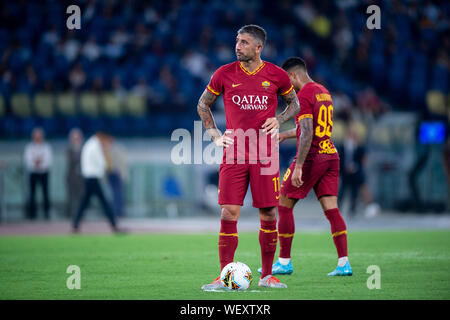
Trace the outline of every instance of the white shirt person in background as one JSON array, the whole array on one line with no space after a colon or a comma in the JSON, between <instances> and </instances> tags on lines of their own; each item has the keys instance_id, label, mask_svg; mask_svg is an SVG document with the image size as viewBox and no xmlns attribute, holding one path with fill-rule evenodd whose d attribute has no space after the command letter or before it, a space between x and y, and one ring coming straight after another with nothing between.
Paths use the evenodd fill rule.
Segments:
<instances>
[{"instance_id":1,"label":"white shirt person in background","mask_svg":"<svg viewBox=\"0 0 450 320\"><path fill-rule=\"evenodd\" d=\"M36 189L38 185L40 185L43 193L44 212L44 216L47 221L50 217L50 212L49 183L49 174L52 163L52 150L49 144L45 142L45 138L44 131L38 127L33 129L32 134L32 141L26 145L24 155L24 163L28 177L28 188L27 219L36 219Z\"/></svg>"},{"instance_id":2,"label":"white shirt person in background","mask_svg":"<svg viewBox=\"0 0 450 320\"><path fill-rule=\"evenodd\" d=\"M108 134L102 131L97 131L96 134L89 138L84 145L81 152L81 170L84 181L84 191L79 208L73 222L73 232L78 233L81 220L85 211L89 205L92 196L96 196L100 201L103 211L112 227L113 232L122 232L117 228L116 220L111 207L106 198L102 189L100 182L105 175L107 167L107 158L105 157L112 145L112 137Z\"/></svg>"}]
</instances>

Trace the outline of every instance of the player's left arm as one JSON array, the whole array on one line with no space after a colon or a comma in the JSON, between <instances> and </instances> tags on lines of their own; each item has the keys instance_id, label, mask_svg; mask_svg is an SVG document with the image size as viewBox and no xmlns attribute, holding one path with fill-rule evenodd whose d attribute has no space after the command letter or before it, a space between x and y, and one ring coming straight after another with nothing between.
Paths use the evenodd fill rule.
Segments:
<instances>
[{"instance_id":1,"label":"player's left arm","mask_svg":"<svg viewBox=\"0 0 450 320\"><path fill-rule=\"evenodd\" d=\"M299 187L303 184L302 177L302 167L309 152L311 145L313 137L313 119L309 117L300 120L299 125L301 130L301 134L299 140L299 144L297 158L295 167L294 171L292 175L292 183L295 187Z\"/></svg>"},{"instance_id":2,"label":"player's left arm","mask_svg":"<svg viewBox=\"0 0 450 320\"><path fill-rule=\"evenodd\" d=\"M300 112L300 105L299 101L295 92L295 90L293 90L286 95L282 95L282 97L287 104L287 106L284 111L280 114L276 116L276 118L279 124L281 124L292 118Z\"/></svg>"},{"instance_id":3,"label":"player's left arm","mask_svg":"<svg viewBox=\"0 0 450 320\"><path fill-rule=\"evenodd\" d=\"M292 90L285 95L282 95L282 97L287 104L287 106L283 112L275 117L271 118L268 118L262 127L265 131L273 135L277 132L281 124L294 117L300 110L300 104L298 100L297 96L294 90Z\"/></svg>"}]
</instances>

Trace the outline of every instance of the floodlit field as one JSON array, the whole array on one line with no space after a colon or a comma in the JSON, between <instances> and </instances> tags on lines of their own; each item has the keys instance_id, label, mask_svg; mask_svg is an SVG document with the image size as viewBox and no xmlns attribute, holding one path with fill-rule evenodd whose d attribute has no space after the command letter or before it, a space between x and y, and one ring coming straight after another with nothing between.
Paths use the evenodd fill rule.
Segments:
<instances>
[{"instance_id":1,"label":"floodlit field","mask_svg":"<svg viewBox=\"0 0 450 320\"><path fill-rule=\"evenodd\" d=\"M399 299L450 299L450 231L397 231L369 232L359 231L349 233L349 254L354 273L352 277L331 278L326 275L336 266L336 255L330 234L326 232L296 233L293 246L293 259L294 273L289 276L280 276L281 281L288 285L288 289L270 289L257 287L259 275L256 271L260 264L258 233L240 233L238 248L235 259L249 265L253 272L254 282L247 292L203 292L199 287L212 280L219 274L217 245L218 235L213 233L203 234L157 234L116 236L110 235L24 236L0 237L0 299L200 299ZM65 272L70 265L78 265L81 271L81 290L69 290L66 285L67 278L71 275ZM366 271L369 265L378 265L381 270L381 289L368 290L366 283L369 275Z\"/></svg>"}]
</instances>

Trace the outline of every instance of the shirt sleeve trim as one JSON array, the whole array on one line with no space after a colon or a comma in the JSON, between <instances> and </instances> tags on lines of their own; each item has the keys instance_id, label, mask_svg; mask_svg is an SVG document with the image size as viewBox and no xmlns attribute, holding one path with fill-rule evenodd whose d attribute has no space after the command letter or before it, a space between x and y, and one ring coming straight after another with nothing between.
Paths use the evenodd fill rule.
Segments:
<instances>
[{"instance_id":1,"label":"shirt sleeve trim","mask_svg":"<svg viewBox=\"0 0 450 320\"><path fill-rule=\"evenodd\" d=\"M285 95L289 93L293 90L293 85L291 85L291 86L288 90L281 94L281 96Z\"/></svg>"},{"instance_id":2,"label":"shirt sleeve trim","mask_svg":"<svg viewBox=\"0 0 450 320\"><path fill-rule=\"evenodd\" d=\"M208 90L212 93L218 96L222 93L217 92L214 90L208 85L207 87L207 91Z\"/></svg>"},{"instance_id":3,"label":"shirt sleeve trim","mask_svg":"<svg viewBox=\"0 0 450 320\"><path fill-rule=\"evenodd\" d=\"M298 121L301 121L302 119L309 118L313 118L313 115L311 114L304 114L298 117Z\"/></svg>"}]
</instances>

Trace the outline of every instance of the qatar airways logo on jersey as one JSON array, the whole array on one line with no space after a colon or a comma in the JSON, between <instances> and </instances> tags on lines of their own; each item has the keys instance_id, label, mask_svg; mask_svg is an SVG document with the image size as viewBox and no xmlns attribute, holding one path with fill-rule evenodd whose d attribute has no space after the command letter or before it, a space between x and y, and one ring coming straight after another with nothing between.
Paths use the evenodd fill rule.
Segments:
<instances>
[{"instance_id":1,"label":"qatar airways logo on jersey","mask_svg":"<svg viewBox=\"0 0 450 320\"><path fill-rule=\"evenodd\" d=\"M246 95L242 96L238 95L233 95L232 98L233 103L239 106L241 110L267 110L268 106L267 107L268 101L268 96L250 95Z\"/></svg>"}]
</instances>

